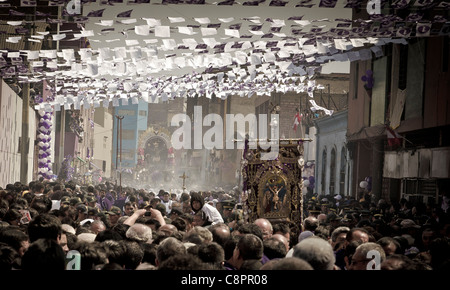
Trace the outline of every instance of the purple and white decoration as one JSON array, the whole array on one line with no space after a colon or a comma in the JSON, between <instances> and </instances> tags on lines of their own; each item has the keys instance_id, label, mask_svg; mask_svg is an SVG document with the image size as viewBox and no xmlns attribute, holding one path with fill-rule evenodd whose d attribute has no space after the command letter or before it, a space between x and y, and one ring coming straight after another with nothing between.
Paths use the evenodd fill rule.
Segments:
<instances>
[{"instance_id":1,"label":"purple and white decoration","mask_svg":"<svg viewBox=\"0 0 450 290\"><path fill-rule=\"evenodd\" d=\"M37 137L39 150L38 161L38 178L42 177L46 179L52 179L54 175L52 169L52 147L51 142L52 124L52 120L53 112L46 112L43 110L39 110L38 113L40 117L38 128L38 133Z\"/></svg>"}]
</instances>

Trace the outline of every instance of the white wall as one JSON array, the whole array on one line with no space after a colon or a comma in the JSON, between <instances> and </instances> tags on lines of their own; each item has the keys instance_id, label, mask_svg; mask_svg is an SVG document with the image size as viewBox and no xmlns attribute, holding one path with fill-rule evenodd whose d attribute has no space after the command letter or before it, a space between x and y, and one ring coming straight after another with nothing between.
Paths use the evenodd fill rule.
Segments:
<instances>
[{"instance_id":1,"label":"white wall","mask_svg":"<svg viewBox=\"0 0 450 290\"><path fill-rule=\"evenodd\" d=\"M103 165L103 161L106 161L106 168L103 174L104 177L111 177L112 148L113 136L113 116L109 113L107 109L104 109L104 115L103 119L104 123L102 127L100 124L94 123L94 148L93 163L101 169ZM96 114L101 112L102 109L96 108Z\"/></svg>"},{"instance_id":2,"label":"white wall","mask_svg":"<svg viewBox=\"0 0 450 290\"><path fill-rule=\"evenodd\" d=\"M22 100L2 79L0 97L1 98L0 105L0 186L4 188L9 183L13 183L20 180L20 164L21 158L19 148L19 138L22 133ZM34 158L33 146L36 135L36 126L35 111L31 108L29 108L29 132L28 134L30 139L29 144L28 161L27 182L30 182L33 178L34 174L33 170Z\"/></svg>"},{"instance_id":3,"label":"white wall","mask_svg":"<svg viewBox=\"0 0 450 290\"><path fill-rule=\"evenodd\" d=\"M309 130L309 134L305 134L305 138L309 138L313 141L309 142L305 142L304 145L304 157L305 161L315 161L316 157L317 142L316 138L316 134L317 132L315 127L310 127Z\"/></svg>"}]
</instances>

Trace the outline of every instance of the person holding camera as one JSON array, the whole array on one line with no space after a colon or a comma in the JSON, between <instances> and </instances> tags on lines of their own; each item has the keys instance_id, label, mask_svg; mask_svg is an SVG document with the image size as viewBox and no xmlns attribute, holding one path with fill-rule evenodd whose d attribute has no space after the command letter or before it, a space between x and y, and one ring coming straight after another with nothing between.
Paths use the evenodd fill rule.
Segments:
<instances>
[{"instance_id":1,"label":"person holding camera","mask_svg":"<svg viewBox=\"0 0 450 290\"><path fill-rule=\"evenodd\" d=\"M166 224L166 222L163 216L159 210L154 209L150 207L147 207L147 208L135 210L132 215L127 218L124 222L125 225L127 225L131 226L135 224L136 220L140 217L144 216L149 217L158 221L161 225L162 226Z\"/></svg>"}]
</instances>

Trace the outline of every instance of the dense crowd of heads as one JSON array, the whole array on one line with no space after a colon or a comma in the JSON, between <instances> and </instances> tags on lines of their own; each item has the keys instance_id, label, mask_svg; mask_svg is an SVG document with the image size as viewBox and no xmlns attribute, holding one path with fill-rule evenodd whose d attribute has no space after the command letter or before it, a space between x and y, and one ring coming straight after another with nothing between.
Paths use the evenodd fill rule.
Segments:
<instances>
[{"instance_id":1,"label":"dense crowd of heads","mask_svg":"<svg viewBox=\"0 0 450 290\"><path fill-rule=\"evenodd\" d=\"M370 193L362 194L358 199L346 196L323 196L315 194L304 195L302 224L295 224L288 220L269 220L262 218L251 221L247 220L237 191L180 191L170 192L162 189L157 192L127 187L118 187L108 182L95 185L80 186L72 182L33 181L28 184L14 183L0 189L0 270L67 269L96 270L279 270L287 269L310 270L448 270L450 259L450 227L449 210L440 204L411 203L404 199L391 203L382 199L375 201Z\"/></svg>"}]
</instances>

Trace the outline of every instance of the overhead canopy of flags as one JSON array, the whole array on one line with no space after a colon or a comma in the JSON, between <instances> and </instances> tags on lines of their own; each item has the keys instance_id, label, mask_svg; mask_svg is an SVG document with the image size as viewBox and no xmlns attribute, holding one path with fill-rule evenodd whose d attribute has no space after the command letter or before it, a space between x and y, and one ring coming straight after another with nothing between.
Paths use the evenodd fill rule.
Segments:
<instances>
[{"instance_id":1,"label":"overhead canopy of flags","mask_svg":"<svg viewBox=\"0 0 450 290\"><path fill-rule=\"evenodd\" d=\"M216 97L224 99L230 95L238 95L248 97L276 92L304 92L312 96L312 91L323 88L312 81L326 63L368 60L384 56L382 46L391 43L407 44L409 39L417 37L430 37L450 34L450 24L448 18L449 1L413 0L379 1L380 14L371 14L365 0L298 0L292 1L272 0L238 1L190 0L99 0L95 1L59 0L0 0L0 14L9 15L12 20L4 21L0 27L0 76L5 79L13 79L20 83L46 80L54 86L55 98L37 105L36 109L51 111L91 105L102 106L136 103L141 99L152 103L180 97L192 97L198 94L209 98ZM9 49L18 43L42 44L61 41L83 42L81 49L64 48L59 50L49 49ZM74 22L80 30L50 31L30 27L39 25ZM47 6L62 6L62 18L44 12ZM311 107L330 115L334 112L319 106L311 98ZM74 13L76 5L82 5L81 14ZM358 13L352 16L352 8L358 8ZM17 9L18 1L21 7L31 9Z\"/></svg>"}]
</instances>

